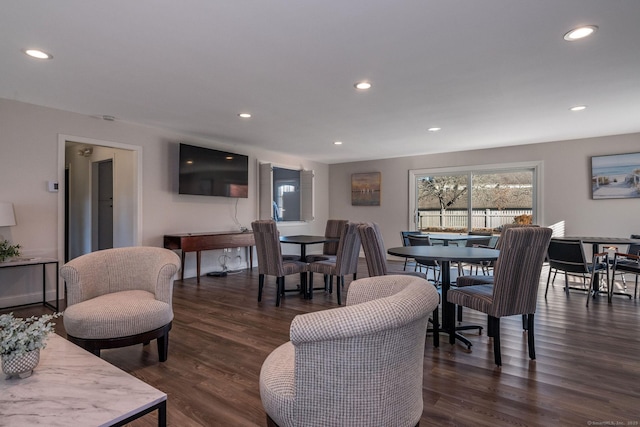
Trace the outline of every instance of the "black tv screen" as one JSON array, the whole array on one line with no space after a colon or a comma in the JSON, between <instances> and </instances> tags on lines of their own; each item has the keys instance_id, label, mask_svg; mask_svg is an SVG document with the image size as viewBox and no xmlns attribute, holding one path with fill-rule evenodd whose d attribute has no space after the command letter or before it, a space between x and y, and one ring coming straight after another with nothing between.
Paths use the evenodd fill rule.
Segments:
<instances>
[{"instance_id":1,"label":"black tv screen","mask_svg":"<svg viewBox=\"0 0 640 427\"><path fill-rule=\"evenodd\" d=\"M179 181L179 194L215 196L243 198L248 198L248 156L217 150L189 145L180 143Z\"/></svg>"}]
</instances>

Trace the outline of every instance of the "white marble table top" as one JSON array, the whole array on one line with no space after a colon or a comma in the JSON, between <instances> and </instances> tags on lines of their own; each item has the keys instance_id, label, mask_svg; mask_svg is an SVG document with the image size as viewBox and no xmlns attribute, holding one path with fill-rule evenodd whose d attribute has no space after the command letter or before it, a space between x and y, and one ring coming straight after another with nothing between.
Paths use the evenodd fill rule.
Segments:
<instances>
[{"instance_id":1,"label":"white marble table top","mask_svg":"<svg viewBox=\"0 0 640 427\"><path fill-rule=\"evenodd\" d=\"M47 341L47 347L41 351L40 362L30 377L22 379L6 379L4 374L0 371L0 426L18 427L23 426L106 426L125 419L166 400L166 394L73 344L58 335L52 334Z\"/></svg>"}]
</instances>

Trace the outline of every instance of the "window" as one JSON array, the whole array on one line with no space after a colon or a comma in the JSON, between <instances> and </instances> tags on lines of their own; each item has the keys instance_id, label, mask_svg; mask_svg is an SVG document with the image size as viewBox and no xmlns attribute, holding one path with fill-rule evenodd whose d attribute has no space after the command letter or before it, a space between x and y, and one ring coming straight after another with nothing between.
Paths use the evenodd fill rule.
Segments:
<instances>
[{"instance_id":1,"label":"window","mask_svg":"<svg viewBox=\"0 0 640 427\"><path fill-rule=\"evenodd\" d=\"M269 163L260 163L259 203L260 207L260 219L273 219L280 222L313 221L313 171L300 170L274 166Z\"/></svg>"},{"instance_id":2,"label":"window","mask_svg":"<svg viewBox=\"0 0 640 427\"><path fill-rule=\"evenodd\" d=\"M538 192L541 187L541 162L457 168L410 170L410 209L409 228L416 228L421 230L458 232L494 230L504 224L516 222L541 222Z\"/></svg>"}]
</instances>

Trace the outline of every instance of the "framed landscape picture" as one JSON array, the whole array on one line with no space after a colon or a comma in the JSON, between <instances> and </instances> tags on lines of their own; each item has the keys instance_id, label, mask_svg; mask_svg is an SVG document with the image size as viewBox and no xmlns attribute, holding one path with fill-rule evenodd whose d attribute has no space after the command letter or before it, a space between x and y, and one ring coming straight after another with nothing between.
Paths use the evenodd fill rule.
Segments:
<instances>
[{"instance_id":1,"label":"framed landscape picture","mask_svg":"<svg viewBox=\"0 0 640 427\"><path fill-rule=\"evenodd\" d=\"M371 173L356 173L351 175L351 197L353 206L380 206L381 172L373 172Z\"/></svg>"},{"instance_id":2,"label":"framed landscape picture","mask_svg":"<svg viewBox=\"0 0 640 427\"><path fill-rule=\"evenodd\" d=\"M591 161L592 172L591 170L592 199L638 198L640 198L640 153L625 154L598 156L592 156Z\"/></svg>"}]
</instances>

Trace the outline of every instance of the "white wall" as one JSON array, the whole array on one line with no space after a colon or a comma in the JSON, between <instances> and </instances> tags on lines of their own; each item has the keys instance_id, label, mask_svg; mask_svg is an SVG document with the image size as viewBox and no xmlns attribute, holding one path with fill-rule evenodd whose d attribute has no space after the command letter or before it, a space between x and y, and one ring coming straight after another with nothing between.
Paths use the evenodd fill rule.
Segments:
<instances>
[{"instance_id":1,"label":"white wall","mask_svg":"<svg viewBox=\"0 0 640 427\"><path fill-rule=\"evenodd\" d=\"M409 194L408 179L410 169L417 169L492 164L515 162L543 161L543 179L541 225L550 225L565 220L566 235L627 237L633 233L640 233L640 199L592 200L591 195L591 156L636 152L640 151L640 134L623 135L564 141L432 155L406 157L364 162L357 162L331 165L329 169L330 203L330 217L348 219L354 221L371 221L380 223L386 247L401 246L400 231L409 229L408 218ZM351 206L350 183L351 173L382 172L381 207Z\"/></svg>"},{"instance_id":2,"label":"white wall","mask_svg":"<svg viewBox=\"0 0 640 427\"><path fill-rule=\"evenodd\" d=\"M257 161L272 162L315 171L316 197L315 222L281 226L281 234L323 234L328 214L328 166L300 158L210 139L197 138L119 121L111 122L80 114L67 112L0 98L0 200L14 202L18 226L0 229L1 234L22 245L24 255L54 257L62 260L64 254L58 253L58 193L47 192L47 181L54 181L64 174L58 168L58 134L108 141L142 147L142 245L163 246L163 234L230 230L239 228L234 221L236 199L199 196L177 195L177 143L182 142L214 148L219 148L250 155L249 198L237 200L237 220L247 228L257 216ZM40 278L38 269L0 269L0 307L25 302L37 301L40 297ZM219 269L219 251L203 252L203 272ZM185 268L185 277L195 276L195 254L189 254ZM293 247L286 252L296 252L297 248Z\"/></svg>"},{"instance_id":3,"label":"white wall","mask_svg":"<svg viewBox=\"0 0 640 427\"><path fill-rule=\"evenodd\" d=\"M401 245L399 231L408 228L408 173L410 169L489 164L540 160L544 163L543 196L543 226L566 220L566 235L625 236L639 232L640 199L592 200L590 196L590 156L640 151L640 134L633 134L501 148L340 164L329 166L286 155L229 143L192 137L118 121L110 122L84 115L4 99L0 99L0 200L14 202L18 226L0 229L0 234L23 246L24 255L63 258L58 251L58 194L47 192L47 180L58 180L58 134L102 140L142 147L142 245L161 246L163 234L237 229L234 220L236 199L177 195L177 151L179 142L230 150L250 156L250 181L249 198L237 200L238 220L246 228L257 215L257 161L276 163L280 165L315 170L316 220L308 224L280 225L281 234L322 234L328 217L381 223L386 246ZM31 301L39 299L40 273L38 269L0 269L0 307L20 303L26 298ZM382 171L382 201L380 207L351 207L350 178L352 173ZM203 253L203 272L219 269L219 250ZM186 278L195 275L195 254L186 257ZM286 253L295 253L298 248L284 246Z\"/></svg>"}]
</instances>

